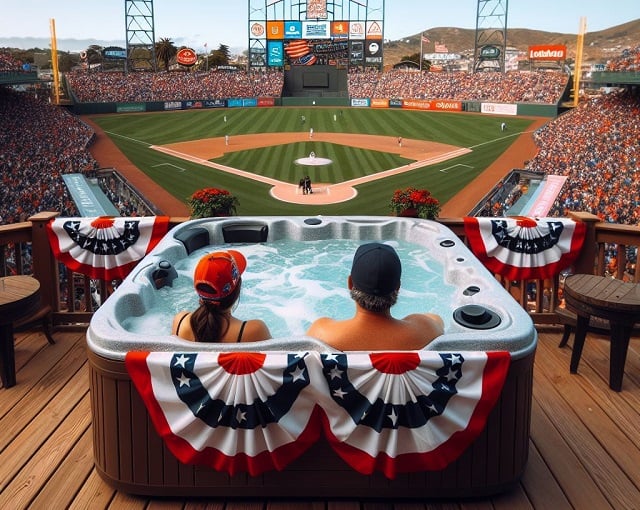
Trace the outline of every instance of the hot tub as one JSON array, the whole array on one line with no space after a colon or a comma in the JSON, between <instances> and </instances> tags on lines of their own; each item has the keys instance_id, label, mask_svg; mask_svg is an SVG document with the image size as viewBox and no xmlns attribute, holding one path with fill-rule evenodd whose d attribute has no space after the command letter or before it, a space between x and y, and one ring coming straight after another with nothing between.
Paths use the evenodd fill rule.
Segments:
<instances>
[{"instance_id":1,"label":"hot tub","mask_svg":"<svg viewBox=\"0 0 640 510\"><path fill-rule=\"evenodd\" d=\"M102 477L115 488L134 494L214 497L389 498L471 497L488 495L510 489L519 479L527 462L534 359L537 335L530 317L448 228L436 222L416 218L364 217L251 217L214 218L186 222L173 229L136 267L112 296L95 313L87 332L93 421L95 466ZM269 246L283 240L311 242L336 239L411 243L427 250L443 268L442 278L452 290L446 301L448 310L438 310L445 320L445 334L432 341L425 350L434 353L507 352L510 361L502 389L479 434L456 458L441 468L394 474L392 479L377 470L365 475L353 469L329 445L322 433L307 450L284 467L255 474L219 471L206 466L181 462L159 435L124 363L128 352L137 351L197 353L222 352L309 353L309 363L325 358L333 349L297 330L290 335L278 333L274 339L250 344L189 343L165 332L166 324L143 332L129 326L131 319L148 316L158 305L159 294L170 290L178 280L191 278L189 272L180 270L181 264L191 254L231 247Z\"/></svg>"}]
</instances>

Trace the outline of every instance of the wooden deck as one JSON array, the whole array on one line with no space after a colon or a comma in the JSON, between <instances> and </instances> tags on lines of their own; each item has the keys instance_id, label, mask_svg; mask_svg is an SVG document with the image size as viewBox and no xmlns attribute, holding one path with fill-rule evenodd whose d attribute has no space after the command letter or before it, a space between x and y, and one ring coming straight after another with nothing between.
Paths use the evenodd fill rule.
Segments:
<instances>
[{"instance_id":1,"label":"wooden deck","mask_svg":"<svg viewBox=\"0 0 640 510\"><path fill-rule=\"evenodd\" d=\"M213 501L133 497L114 490L100 479L93 467L90 402L88 384L88 368L83 331L55 332L56 344L50 346L40 331L16 335L17 386L9 389L0 388L0 508L93 509L182 509L251 510L311 509L315 510L516 509L632 509L640 506L640 390L640 338L632 339L621 393L609 389L609 345L607 340L593 335L588 335L578 375L569 374L570 346L559 349L560 329L541 330L535 366L531 441L529 462L521 482L513 491L490 499L467 501L377 502L331 501L327 493L327 501Z\"/></svg>"}]
</instances>

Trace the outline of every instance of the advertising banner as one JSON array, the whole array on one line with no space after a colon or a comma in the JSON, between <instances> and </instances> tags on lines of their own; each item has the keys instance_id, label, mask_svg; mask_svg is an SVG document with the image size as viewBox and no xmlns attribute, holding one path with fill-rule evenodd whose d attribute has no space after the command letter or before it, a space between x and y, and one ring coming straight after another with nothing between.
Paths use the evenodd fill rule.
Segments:
<instances>
[{"instance_id":1,"label":"advertising banner","mask_svg":"<svg viewBox=\"0 0 640 510\"><path fill-rule=\"evenodd\" d=\"M491 114L506 115L517 115L517 104L491 103L481 103L481 113Z\"/></svg>"},{"instance_id":2,"label":"advertising banner","mask_svg":"<svg viewBox=\"0 0 640 510\"><path fill-rule=\"evenodd\" d=\"M286 21L284 29L284 39L302 39L302 23L298 21Z\"/></svg>"},{"instance_id":3,"label":"advertising banner","mask_svg":"<svg viewBox=\"0 0 640 510\"><path fill-rule=\"evenodd\" d=\"M116 106L116 113L138 112L142 112L146 111L146 103L142 102L140 103L118 103Z\"/></svg>"},{"instance_id":4,"label":"advertising banner","mask_svg":"<svg viewBox=\"0 0 640 510\"><path fill-rule=\"evenodd\" d=\"M567 56L566 46L562 45L537 45L535 46L529 46L529 60L538 61L552 61L565 60Z\"/></svg>"},{"instance_id":5,"label":"advertising banner","mask_svg":"<svg viewBox=\"0 0 640 510\"><path fill-rule=\"evenodd\" d=\"M284 39L285 35L285 25L283 21L267 21L267 30L266 35L267 39L280 40Z\"/></svg>"},{"instance_id":6,"label":"advertising banner","mask_svg":"<svg viewBox=\"0 0 640 510\"><path fill-rule=\"evenodd\" d=\"M406 109L439 111L462 111L462 102L453 100L425 100L415 99L413 100L403 100L402 107Z\"/></svg>"},{"instance_id":7,"label":"advertising banner","mask_svg":"<svg viewBox=\"0 0 640 510\"><path fill-rule=\"evenodd\" d=\"M257 98L257 106L260 107L271 107L275 106L275 98L273 97L259 97L261 98Z\"/></svg>"},{"instance_id":8,"label":"advertising banner","mask_svg":"<svg viewBox=\"0 0 640 510\"><path fill-rule=\"evenodd\" d=\"M319 21L317 22L302 22L303 39L330 39L330 22Z\"/></svg>"},{"instance_id":9,"label":"advertising banner","mask_svg":"<svg viewBox=\"0 0 640 510\"><path fill-rule=\"evenodd\" d=\"M366 25L366 39L382 40L383 36L383 27L381 21L369 21Z\"/></svg>"},{"instance_id":10,"label":"advertising banner","mask_svg":"<svg viewBox=\"0 0 640 510\"><path fill-rule=\"evenodd\" d=\"M267 65L274 67L282 67L284 64L284 47L282 41L268 41L267 50Z\"/></svg>"},{"instance_id":11,"label":"advertising banner","mask_svg":"<svg viewBox=\"0 0 640 510\"><path fill-rule=\"evenodd\" d=\"M365 44L365 61L366 65L381 64L383 55L381 42L367 40Z\"/></svg>"},{"instance_id":12,"label":"advertising banner","mask_svg":"<svg viewBox=\"0 0 640 510\"><path fill-rule=\"evenodd\" d=\"M366 29L365 22L359 21L352 21L349 25L349 40L364 40L366 36Z\"/></svg>"},{"instance_id":13,"label":"advertising banner","mask_svg":"<svg viewBox=\"0 0 640 510\"><path fill-rule=\"evenodd\" d=\"M371 108L389 108L389 100L387 99L377 99L373 98L372 100L371 98Z\"/></svg>"},{"instance_id":14,"label":"advertising banner","mask_svg":"<svg viewBox=\"0 0 640 510\"><path fill-rule=\"evenodd\" d=\"M306 19L328 19L327 0L307 0Z\"/></svg>"},{"instance_id":15,"label":"advertising banner","mask_svg":"<svg viewBox=\"0 0 640 510\"><path fill-rule=\"evenodd\" d=\"M331 37L335 39L347 39L349 35L349 22L345 21L336 21L331 23Z\"/></svg>"},{"instance_id":16,"label":"advertising banner","mask_svg":"<svg viewBox=\"0 0 640 510\"><path fill-rule=\"evenodd\" d=\"M354 107L368 107L370 104L370 100L367 98L352 98L351 101L351 106Z\"/></svg>"},{"instance_id":17,"label":"advertising banner","mask_svg":"<svg viewBox=\"0 0 640 510\"><path fill-rule=\"evenodd\" d=\"M260 39L265 37L267 31L266 27L266 23L257 21L258 22L252 22L249 27L249 31L251 38Z\"/></svg>"}]
</instances>

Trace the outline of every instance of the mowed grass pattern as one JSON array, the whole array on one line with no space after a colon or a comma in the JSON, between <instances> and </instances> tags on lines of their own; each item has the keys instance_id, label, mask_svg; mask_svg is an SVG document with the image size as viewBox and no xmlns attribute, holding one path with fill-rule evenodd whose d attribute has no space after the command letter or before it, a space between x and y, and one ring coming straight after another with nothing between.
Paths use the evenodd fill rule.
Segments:
<instances>
[{"instance_id":1,"label":"mowed grass pattern","mask_svg":"<svg viewBox=\"0 0 640 510\"><path fill-rule=\"evenodd\" d=\"M182 202L197 189L213 186L227 189L240 198L239 215L343 215L348 214L389 215L388 204L394 189L411 186L428 188L443 204L483 171L513 143L519 133L527 130L533 119L453 113L323 107L319 108L263 108L183 111L163 113L101 116L91 119L101 126L133 163ZM283 132L308 132L312 126L315 132L357 133L427 140L473 149L471 153L434 165L360 185L356 198L339 204L321 205L304 205L290 204L273 199L269 193L271 186L150 150L148 146L230 135ZM394 154L308 140L310 141L226 154L216 162L295 184L307 172L314 182L338 183L403 165L411 162ZM308 156L311 151L334 162L330 165L312 169L295 165L295 159ZM500 123L504 120L508 125L508 132L500 132Z\"/></svg>"}]
</instances>

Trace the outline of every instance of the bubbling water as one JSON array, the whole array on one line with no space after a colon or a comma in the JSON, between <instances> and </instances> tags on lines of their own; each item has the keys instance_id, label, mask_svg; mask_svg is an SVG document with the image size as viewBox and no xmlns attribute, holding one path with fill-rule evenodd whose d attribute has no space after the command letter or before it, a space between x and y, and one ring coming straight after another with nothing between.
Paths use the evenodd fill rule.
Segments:
<instances>
[{"instance_id":1,"label":"bubbling water","mask_svg":"<svg viewBox=\"0 0 640 510\"><path fill-rule=\"evenodd\" d=\"M355 306L349 295L347 280L355 250L364 241L354 240L335 240L305 241L283 240L263 244L226 246L242 252L247 259L247 268L243 276L241 295L233 314L240 319L263 319L274 337L284 337L304 334L314 319L324 316L345 320L353 315ZM396 249L402 262L402 278L398 301L392 309L394 317L400 318L411 313L432 312L440 314L447 325L457 287L445 282L443 266L422 246L407 241L385 241ZM174 264L179 276L171 284L154 291L156 300L142 317L128 317L123 320L123 327L130 332L142 334L153 330L155 334L169 334L173 316L181 310L194 310L199 305L193 286L192 274L198 260L206 253L221 249L210 246L194 252L188 257Z\"/></svg>"}]
</instances>

